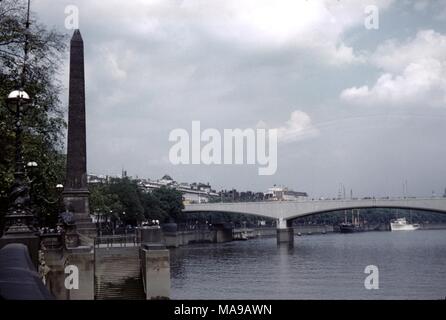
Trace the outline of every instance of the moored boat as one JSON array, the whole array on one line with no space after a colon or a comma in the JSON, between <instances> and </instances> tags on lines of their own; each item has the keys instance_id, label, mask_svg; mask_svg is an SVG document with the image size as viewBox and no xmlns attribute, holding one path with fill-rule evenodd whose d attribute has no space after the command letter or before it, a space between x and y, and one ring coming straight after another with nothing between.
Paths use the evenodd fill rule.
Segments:
<instances>
[{"instance_id":1,"label":"moored boat","mask_svg":"<svg viewBox=\"0 0 446 320\"><path fill-rule=\"evenodd\" d=\"M346 222L348 223L341 223L339 226L341 234L342 233L350 233L359 232L363 231L363 229L360 225L352 223Z\"/></svg>"},{"instance_id":2,"label":"moored boat","mask_svg":"<svg viewBox=\"0 0 446 320\"><path fill-rule=\"evenodd\" d=\"M416 230L420 228L420 225L418 224L411 224L407 222L406 218L397 218L399 219L393 220L390 223L391 231L411 231Z\"/></svg>"},{"instance_id":3,"label":"moored boat","mask_svg":"<svg viewBox=\"0 0 446 320\"><path fill-rule=\"evenodd\" d=\"M350 222L347 221L347 210L345 210L345 218L343 223L339 224L339 229L341 233L349 233L360 232L364 231L364 229L361 225L359 221L359 210L357 210L357 217L355 218L352 209L352 221Z\"/></svg>"}]
</instances>

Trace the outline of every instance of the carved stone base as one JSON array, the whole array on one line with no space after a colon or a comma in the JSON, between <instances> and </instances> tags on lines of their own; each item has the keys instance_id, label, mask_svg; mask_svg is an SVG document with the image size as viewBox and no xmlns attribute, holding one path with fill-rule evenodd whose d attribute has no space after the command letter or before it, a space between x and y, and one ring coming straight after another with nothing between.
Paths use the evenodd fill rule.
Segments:
<instances>
[{"instance_id":1,"label":"carved stone base","mask_svg":"<svg viewBox=\"0 0 446 320\"><path fill-rule=\"evenodd\" d=\"M77 232L81 234L92 238L96 236L96 226L92 221L90 217L89 204L89 192L86 188L81 190L68 190L64 191L63 195L65 208L70 212L73 213Z\"/></svg>"},{"instance_id":2,"label":"carved stone base","mask_svg":"<svg viewBox=\"0 0 446 320\"><path fill-rule=\"evenodd\" d=\"M74 230L75 231L70 231L66 232L65 237L65 246L68 248L74 248L79 246L80 244L79 237L78 233Z\"/></svg>"}]
</instances>

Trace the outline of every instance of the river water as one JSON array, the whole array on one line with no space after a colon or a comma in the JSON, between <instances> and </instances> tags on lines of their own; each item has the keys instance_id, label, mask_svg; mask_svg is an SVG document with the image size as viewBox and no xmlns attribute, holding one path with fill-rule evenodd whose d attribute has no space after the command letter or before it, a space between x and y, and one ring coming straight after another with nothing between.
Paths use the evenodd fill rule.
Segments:
<instances>
[{"instance_id":1,"label":"river water","mask_svg":"<svg viewBox=\"0 0 446 320\"><path fill-rule=\"evenodd\" d=\"M369 232L350 234L341 234L335 233L322 235L296 236L294 247L282 246L278 247L275 238L261 238L245 241L216 244L195 244L171 250L171 298L176 299L444 299L446 295L446 230L418 230L405 232ZM369 290L365 288L364 282L368 274L363 272L368 265L378 266L379 276L379 289Z\"/></svg>"}]
</instances>

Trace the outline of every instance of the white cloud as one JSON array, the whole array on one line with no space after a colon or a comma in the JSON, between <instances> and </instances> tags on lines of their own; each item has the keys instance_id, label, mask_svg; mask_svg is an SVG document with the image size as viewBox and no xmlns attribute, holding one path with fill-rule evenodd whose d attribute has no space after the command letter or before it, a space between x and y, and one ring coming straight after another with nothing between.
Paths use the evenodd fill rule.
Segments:
<instances>
[{"instance_id":1,"label":"white cloud","mask_svg":"<svg viewBox=\"0 0 446 320\"><path fill-rule=\"evenodd\" d=\"M445 60L446 54L446 36L433 30L420 30L413 39L409 39L403 42L402 41L390 40L379 46L370 58L371 63L384 70L391 72L400 72L406 68L411 63L425 59Z\"/></svg>"},{"instance_id":2,"label":"white cloud","mask_svg":"<svg viewBox=\"0 0 446 320\"><path fill-rule=\"evenodd\" d=\"M373 86L367 86L353 87L343 90L340 96L343 100L353 104L364 105L389 105L404 106L408 105L431 106L446 106L446 36L431 30L424 30L417 33L416 38L401 42L391 40L378 47L369 59L371 63L384 71Z\"/></svg>"},{"instance_id":3,"label":"white cloud","mask_svg":"<svg viewBox=\"0 0 446 320\"><path fill-rule=\"evenodd\" d=\"M421 69L431 67L429 74L440 75L433 60L441 61L441 54L434 56L441 39L434 36L428 55L426 49L405 58L415 37L404 41L406 31L436 26L435 13L446 12L429 7L412 15L414 1L403 7L399 3L386 10L392 1L306 0L281 1L221 0L135 0L129 1L41 0L32 2L32 8L45 24L64 30L64 5L73 4L80 6L80 26L85 42L87 106L88 169L100 173L120 173L123 165L129 173L147 177L160 176L168 172L185 181L208 181L212 184L231 188L260 190L280 181L292 187L297 182L312 193L321 195L335 192L338 180L356 189L355 193L398 192L398 182L391 186L381 179L418 181L416 188L422 193L442 184L437 178L446 170L440 159L445 159L445 151L438 147L446 131L442 123L446 109L426 110L426 117L406 118L384 116L385 121L370 121L369 109L339 110L337 87L354 79L364 79L340 88L356 85L356 96L376 95L373 89L379 76L385 74L379 91L391 84L400 88L408 88L409 79L417 80L415 67L407 67L413 63ZM245 128L253 125L252 119L264 119L270 127L280 129L282 141L295 141L317 135L319 129L324 138L284 144L280 151L280 169L272 179L258 179L257 170L247 170L244 166L229 171L226 166L199 170L195 167L175 167L165 161L170 146L167 138L171 128L188 127L191 120L200 120L208 126L218 128ZM383 58L395 53L387 63L383 60L373 62L381 71L374 81L362 72L371 68L353 68L348 64L372 57L357 54L388 37L390 31L400 41L386 42L395 46L384 53ZM364 29L364 5L379 4L381 30ZM311 117L289 115L296 109L306 111ZM361 181L377 178L362 189ZM426 75L424 83L432 83L437 80ZM67 87L68 67L66 63L66 75L62 78ZM406 102L411 103L410 92L405 92ZM343 150L345 157L336 157L338 150ZM303 166L308 170L294 170ZM305 106L293 109L288 106ZM430 97L421 102L431 102Z\"/></svg>"},{"instance_id":4,"label":"white cloud","mask_svg":"<svg viewBox=\"0 0 446 320\"><path fill-rule=\"evenodd\" d=\"M286 121L284 125L276 128L278 131L278 136L279 142L292 142L299 141L317 136L319 135L319 130L313 126L312 121L309 115L301 110L296 110L291 113L289 120ZM259 121L257 125L258 128L268 128L268 125L263 121Z\"/></svg>"},{"instance_id":5,"label":"white cloud","mask_svg":"<svg viewBox=\"0 0 446 320\"><path fill-rule=\"evenodd\" d=\"M105 6L101 1L79 0L77 4L80 12L80 28L86 25L101 30L106 25L111 26L116 36L131 35L131 37L163 40L174 37L180 41L197 41L194 37L206 35L213 39L225 41L242 48L250 47L270 49L282 49L286 47L306 49L321 56L321 62L331 64L341 64L362 61L360 57L342 39L344 32L354 27L363 26L365 16L364 8L369 5L375 5L385 11L395 0L320 0L316 1L292 0L218 0L214 1L204 0L143 0L127 1L109 0ZM39 5L47 10L52 8L53 2L48 0Z\"/></svg>"},{"instance_id":6,"label":"white cloud","mask_svg":"<svg viewBox=\"0 0 446 320\"><path fill-rule=\"evenodd\" d=\"M340 2L331 0L309 1L281 0L277 1L263 0L226 0L217 2L218 10L214 11L212 15L208 15L209 21L204 16L200 17L203 29L223 39L247 46L247 45L274 48L292 47L309 50L322 58L322 62L330 64L340 64L362 62L362 57L357 55L352 48L346 45L342 40L343 33L351 28L363 25L365 16L364 8L373 3L383 10L389 7L394 0L344 0ZM184 1L182 7L194 8L188 12L207 12L211 9L208 0L200 1Z\"/></svg>"}]
</instances>

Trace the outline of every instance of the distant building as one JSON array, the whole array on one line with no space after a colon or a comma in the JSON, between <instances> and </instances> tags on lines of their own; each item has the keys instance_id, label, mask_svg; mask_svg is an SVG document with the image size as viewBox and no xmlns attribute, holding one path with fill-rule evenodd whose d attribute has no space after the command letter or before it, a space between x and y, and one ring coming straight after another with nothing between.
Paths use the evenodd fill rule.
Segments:
<instances>
[{"instance_id":1,"label":"distant building","mask_svg":"<svg viewBox=\"0 0 446 320\"><path fill-rule=\"evenodd\" d=\"M133 179L144 192L151 192L162 187L175 189L182 193L184 204L199 203L208 203L211 199L223 202L243 202L262 201L266 200L273 201L289 201L306 199L308 196L306 192L300 192L291 190L286 187L276 186L269 188L267 192L261 192L245 191L239 192L235 189L229 190L223 190L216 192L209 183L193 182L195 183L176 182L171 176L166 174L161 178L156 180L146 179ZM90 174L88 177L88 184L106 184L111 182L120 176L108 176ZM121 178L127 178L127 172L123 169Z\"/></svg>"},{"instance_id":2,"label":"distant building","mask_svg":"<svg viewBox=\"0 0 446 320\"><path fill-rule=\"evenodd\" d=\"M96 175L91 174L87 175L87 180L88 184L102 184L107 183L109 179L108 176L100 175Z\"/></svg>"},{"instance_id":3,"label":"distant building","mask_svg":"<svg viewBox=\"0 0 446 320\"><path fill-rule=\"evenodd\" d=\"M155 180L145 180L140 182L140 184L145 190L149 192L153 190L158 188L165 187L172 188L181 192L183 197L184 204L195 203L207 203L213 197L217 197L220 195L213 190L209 184L199 183L179 183L174 180L168 175L164 175L161 179Z\"/></svg>"},{"instance_id":4,"label":"distant building","mask_svg":"<svg viewBox=\"0 0 446 320\"><path fill-rule=\"evenodd\" d=\"M281 187L276 186L269 188L267 192L264 193L264 198L265 200L276 201L285 201L302 200L307 198L309 195L305 192L301 192L290 190L286 187Z\"/></svg>"}]
</instances>

